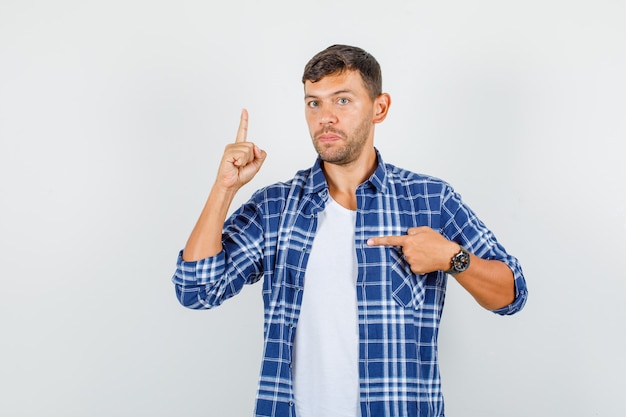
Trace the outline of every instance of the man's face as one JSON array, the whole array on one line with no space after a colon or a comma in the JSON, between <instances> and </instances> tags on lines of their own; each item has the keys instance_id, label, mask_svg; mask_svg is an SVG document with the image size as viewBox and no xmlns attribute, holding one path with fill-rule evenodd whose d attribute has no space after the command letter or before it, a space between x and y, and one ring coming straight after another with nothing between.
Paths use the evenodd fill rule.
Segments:
<instances>
[{"instance_id":1,"label":"man's face","mask_svg":"<svg viewBox=\"0 0 626 417\"><path fill-rule=\"evenodd\" d=\"M358 159L364 149L373 147L373 133L374 101L370 98L360 75L357 71L346 71L340 74L329 75L314 83L306 81L304 86L305 92L305 114L314 147L323 161L339 165L347 165Z\"/></svg>"}]
</instances>

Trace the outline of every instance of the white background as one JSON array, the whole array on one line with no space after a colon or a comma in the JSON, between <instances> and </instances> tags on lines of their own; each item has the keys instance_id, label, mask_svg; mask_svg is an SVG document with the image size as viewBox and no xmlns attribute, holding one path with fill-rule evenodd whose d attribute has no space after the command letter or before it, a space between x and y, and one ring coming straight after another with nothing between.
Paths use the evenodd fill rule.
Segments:
<instances>
[{"instance_id":1,"label":"white background","mask_svg":"<svg viewBox=\"0 0 626 417\"><path fill-rule=\"evenodd\" d=\"M483 310L451 279L440 339L441 364L448 416L614 416L626 414L623 398L626 342L625 264L626 200L623 144L626 132L626 5L622 0L568 1L313 1L68 1L0 1L0 416L251 416L261 355L262 315L260 285L248 287L237 297L214 311L189 311L178 305L171 282L178 250L183 246L205 200L225 143L233 140L242 106L250 109L250 138L270 155L260 175L240 193L239 204L261 185L290 178L296 170L310 166L316 157L304 122L301 77L303 66L313 54L334 43L357 44L372 53L382 64L385 89L394 99L388 119L378 127L376 143L388 163L447 179L522 264L529 284L530 300L520 315L502 318Z\"/></svg>"}]
</instances>

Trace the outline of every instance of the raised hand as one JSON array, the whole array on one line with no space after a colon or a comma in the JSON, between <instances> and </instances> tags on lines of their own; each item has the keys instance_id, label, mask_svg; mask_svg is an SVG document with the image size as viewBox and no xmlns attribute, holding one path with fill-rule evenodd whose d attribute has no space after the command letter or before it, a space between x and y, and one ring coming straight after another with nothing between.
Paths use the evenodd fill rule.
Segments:
<instances>
[{"instance_id":1,"label":"raised hand","mask_svg":"<svg viewBox=\"0 0 626 417\"><path fill-rule=\"evenodd\" d=\"M183 251L183 260L188 261L193 261L212 256L220 252L222 248L221 235L222 228L230 206L238 189L252 179L260 169L266 157L266 152L262 150L252 143L247 142L248 114L244 108L241 114L240 122L235 142L226 146L218 171L218 176L205 205Z\"/></svg>"},{"instance_id":2,"label":"raised hand","mask_svg":"<svg viewBox=\"0 0 626 417\"><path fill-rule=\"evenodd\" d=\"M217 185L228 191L236 191L251 180L257 173L260 169L267 155L266 153L253 143L247 141L248 121L248 113L246 109L243 109L241 115L240 122L236 137L235 142L227 145L220 163L217 179Z\"/></svg>"}]
</instances>

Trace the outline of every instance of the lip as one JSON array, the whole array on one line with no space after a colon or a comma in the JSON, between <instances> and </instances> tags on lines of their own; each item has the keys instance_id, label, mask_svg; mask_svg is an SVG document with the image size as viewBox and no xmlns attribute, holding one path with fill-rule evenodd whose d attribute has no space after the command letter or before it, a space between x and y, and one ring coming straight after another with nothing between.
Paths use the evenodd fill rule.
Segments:
<instances>
[{"instance_id":1,"label":"lip","mask_svg":"<svg viewBox=\"0 0 626 417\"><path fill-rule=\"evenodd\" d=\"M330 128L326 128L318 132L316 136L317 140L321 142L326 142L326 143L335 141L342 140L344 136L343 135L342 133L334 129Z\"/></svg>"},{"instance_id":2,"label":"lip","mask_svg":"<svg viewBox=\"0 0 626 417\"><path fill-rule=\"evenodd\" d=\"M332 134L326 133L328 134L324 134L318 135L318 140L322 142L331 142L336 141L341 139L340 135Z\"/></svg>"}]
</instances>

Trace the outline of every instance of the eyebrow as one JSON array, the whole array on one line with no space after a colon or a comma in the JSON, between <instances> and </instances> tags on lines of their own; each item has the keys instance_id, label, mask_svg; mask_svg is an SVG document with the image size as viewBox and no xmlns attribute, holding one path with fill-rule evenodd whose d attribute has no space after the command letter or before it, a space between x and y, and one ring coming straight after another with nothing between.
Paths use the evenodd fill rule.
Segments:
<instances>
[{"instance_id":1,"label":"eyebrow","mask_svg":"<svg viewBox=\"0 0 626 417\"><path fill-rule=\"evenodd\" d=\"M332 93L328 95L330 97L339 95L346 94L354 95L354 92L352 90L348 89L343 89L345 90L339 90ZM308 94L303 98L308 99L316 99L321 97L315 95L309 94Z\"/></svg>"}]
</instances>

